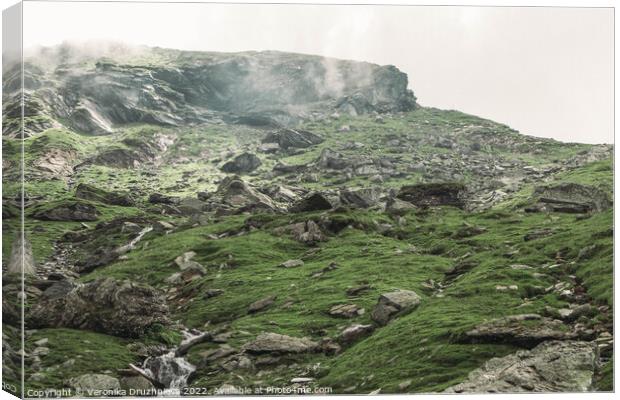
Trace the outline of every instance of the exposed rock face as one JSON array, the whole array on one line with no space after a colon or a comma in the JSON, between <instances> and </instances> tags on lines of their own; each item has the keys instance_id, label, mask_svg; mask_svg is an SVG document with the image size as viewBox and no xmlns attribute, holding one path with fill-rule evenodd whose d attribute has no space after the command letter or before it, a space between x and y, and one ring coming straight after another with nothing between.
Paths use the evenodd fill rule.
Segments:
<instances>
[{"instance_id":1,"label":"exposed rock face","mask_svg":"<svg viewBox=\"0 0 620 400\"><path fill-rule=\"evenodd\" d=\"M249 153L244 153L237 156L232 160L224 164L221 168L223 172L231 173L235 173L242 174L251 172L258 168L261 164L260 159L256 155Z\"/></svg>"},{"instance_id":2,"label":"exposed rock face","mask_svg":"<svg viewBox=\"0 0 620 400\"><path fill-rule=\"evenodd\" d=\"M487 343L507 343L514 344L530 348L544 341L551 340L568 340L581 338L588 339L588 332L577 332L572 330L561 321L541 316L537 314L522 314L496 319L480 325L465 333L464 340L468 342Z\"/></svg>"},{"instance_id":3,"label":"exposed rock face","mask_svg":"<svg viewBox=\"0 0 620 400\"><path fill-rule=\"evenodd\" d=\"M353 318L364 314L364 309L354 304L342 304L331 307L328 313L331 316L341 318Z\"/></svg>"},{"instance_id":4,"label":"exposed rock face","mask_svg":"<svg viewBox=\"0 0 620 400\"><path fill-rule=\"evenodd\" d=\"M146 329L156 323L167 324L168 320L167 315L168 309L162 296L154 289L148 286L136 285L126 281L118 281L112 278L100 278L87 283L71 285L61 281L46 290L39 301L30 310L28 318L33 327L63 327L79 329L86 329L123 337L138 337L144 334ZM55 286L59 284L63 286L63 290L57 291Z\"/></svg>"},{"instance_id":5,"label":"exposed rock face","mask_svg":"<svg viewBox=\"0 0 620 400\"><path fill-rule=\"evenodd\" d=\"M573 183L564 183L559 185L549 186L537 186L534 192L534 197L538 203L535 207L539 210L575 213L583 213L593 211L598 212L603 211L611 207L613 203L605 192L595 187Z\"/></svg>"},{"instance_id":6,"label":"exposed rock face","mask_svg":"<svg viewBox=\"0 0 620 400\"><path fill-rule=\"evenodd\" d=\"M128 194L124 193L109 192L91 185L82 183L77 186L75 196L81 199L99 202L112 205L127 206L131 206L135 203Z\"/></svg>"},{"instance_id":7,"label":"exposed rock face","mask_svg":"<svg viewBox=\"0 0 620 400\"><path fill-rule=\"evenodd\" d=\"M11 252L9 262L7 268L7 273L22 274L22 270L24 275L34 275L36 272L36 266L32 251L32 247L29 241L23 237L19 232L13 241L11 248Z\"/></svg>"},{"instance_id":8,"label":"exposed rock face","mask_svg":"<svg viewBox=\"0 0 620 400\"><path fill-rule=\"evenodd\" d=\"M436 206L447 205L461 208L465 207L464 196L465 189L464 185L457 183L429 183L427 184L420 184L402 187L397 195L397 198L407 201L417 206Z\"/></svg>"},{"instance_id":9,"label":"exposed rock face","mask_svg":"<svg viewBox=\"0 0 620 400\"><path fill-rule=\"evenodd\" d=\"M449 393L502 393L525 392L583 392L591 389L598 358L594 344L588 342L572 341L547 341L530 350L525 350L500 358L494 358L486 362L482 367L471 372L467 381L444 390Z\"/></svg>"},{"instance_id":10,"label":"exposed rock face","mask_svg":"<svg viewBox=\"0 0 620 400\"><path fill-rule=\"evenodd\" d=\"M280 148L285 150L291 148L306 148L323 142L324 140L319 136L309 131L289 129L283 129L270 133L261 141L264 143L277 143Z\"/></svg>"},{"instance_id":11,"label":"exposed rock face","mask_svg":"<svg viewBox=\"0 0 620 400\"><path fill-rule=\"evenodd\" d=\"M314 351L318 349L318 343L312 341L306 338L299 338L273 333L261 333L254 341L247 344L244 347L247 352L254 353L275 353L279 354L294 353L304 353Z\"/></svg>"},{"instance_id":12,"label":"exposed rock face","mask_svg":"<svg viewBox=\"0 0 620 400\"><path fill-rule=\"evenodd\" d=\"M94 134L111 133L116 125L139 122L172 126L209 120L217 112L229 113L231 122L265 126L292 125L313 111L327 111L336 109L354 115L372 112L391 112L411 110L415 107L415 98L408 88L407 75L392 66L380 66L368 63L340 60L316 56L284 53L272 51L235 53L206 53L198 54L179 51L141 48L142 52L175 60L168 66L124 65L99 60L94 67L74 68L71 74L63 74L60 70L51 74L56 86L54 91L44 92L40 84L32 88L35 93L31 102L38 102L36 108L49 110L50 114L64 119L76 131ZM43 70L37 68L30 71L34 81L45 79ZM55 47L48 52L48 57L62 50ZM68 93L62 97L56 93Z\"/></svg>"},{"instance_id":13,"label":"exposed rock face","mask_svg":"<svg viewBox=\"0 0 620 400\"><path fill-rule=\"evenodd\" d=\"M420 304L421 299L415 292L407 290L398 290L398 291L382 294L379 298L378 302L371 315L372 320L381 325L386 325L391 320L397 316L402 315L411 311Z\"/></svg>"},{"instance_id":14,"label":"exposed rock face","mask_svg":"<svg viewBox=\"0 0 620 400\"><path fill-rule=\"evenodd\" d=\"M56 221L97 221L99 213L94 205L79 201L68 201L34 213L33 218L41 220Z\"/></svg>"},{"instance_id":15,"label":"exposed rock face","mask_svg":"<svg viewBox=\"0 0 620 400\"><path fill-rule=\"evenodd\" d=\"M342 170L348 167L352 164L345 156L328 148L323 149L315 163L318 167L327 169Z\"/></svg>"}]
</instances>

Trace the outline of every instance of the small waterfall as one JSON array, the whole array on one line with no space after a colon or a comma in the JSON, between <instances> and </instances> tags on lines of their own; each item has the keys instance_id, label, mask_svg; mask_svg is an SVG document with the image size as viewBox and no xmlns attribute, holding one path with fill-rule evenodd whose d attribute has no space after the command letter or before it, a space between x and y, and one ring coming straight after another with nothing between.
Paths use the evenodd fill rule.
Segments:
<instances>
[{"instance_id":1,"label":"small waterfall","mask_svg":"<svg viewBox=\"0 0 620 400\"><path fill-rule=\"evenodd\" d=\"M165 395L176 396L180 395L180 390L187 385L187 381L191 373L195 371L196 367L187 361L184 357L176 355L177 349L182 347L203 334L200 332L196 334L184 330L184 339L178 347L160 356L147 358L142 365L141 371L152 380L159 383L165 387L164 392Z\"/></svg>"}]
</instances>

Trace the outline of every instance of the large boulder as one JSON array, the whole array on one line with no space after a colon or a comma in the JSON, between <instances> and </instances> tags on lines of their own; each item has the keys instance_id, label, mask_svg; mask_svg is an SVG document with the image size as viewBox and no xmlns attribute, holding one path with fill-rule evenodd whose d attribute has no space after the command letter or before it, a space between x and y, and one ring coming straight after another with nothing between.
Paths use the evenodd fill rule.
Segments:
<instances>
[{"instance_id":1,"label":"large boulder","mask_svg":"<svg viewBox=\"0 0 620 400\"><path fill-rule=\"evenodd\" d=\"M270 197L262 193L244 181L238 176L227 176L219 185L217 191L207 199L206 209L218 211L223 214L231 214L249 211L274 211L279 210Z\"/></svg>"},{"instance_id":2,"label":"large boulder","mask_svg":"<svg viewBox=\"0 0 620 400\"><path fill-rule=\"evenodd\" d=\"M407 290L397 290L397 291L381 294L377 304L371 314L371 319L380 325L385 325L396 317L410 312L420 304L421 300L420 296L413 291Z\"/></svg>"},{"instance_id":3,"label":"large boulder","mask_svg":"<svg viewBox=\"0 0 620 400\"><path fill-rule=\"evenodd\" d=\"M345 189L340 192L340 201L343 205L347 205L352 207L363 208L368 208L376 205L379 201L381 195L381 191L376 188L364 188L355 190L351 189Z\"/></svg>"},{"instance_id":4,"label":"large boulder","mask_svg":"<svg viewBox=\"0 0 620 400\"><path fill-rule=\"evenodd\" d=\"M385 208L386 213L392 216L402 216L413 210L416 208L413 204L403 200L396 198L392 197L387 200L386 205L386 210Z\"/></svg>"},{"instance_id":5,"label":"large boulder","mask_svg":"<svg viewBox=\"0 0 620 400\"><path fill-rule=\"evenodd\" d=\"M78 377L69 379L68 384L75 389L85 394L93 391L93 395L101 395L101 393L97 394L95 392L117 392L117 396L120 392L121 386L118 379L108 375L100 374L86 374ZM109 397L109 393L105 395Z\"/></svg>"},{"instance_id":6,"label":"large boulder","mask_svg":"<svg viewBox=\"0 0 620 400\"><path fill-rule=\"evenodd\" d=\"M242 174L251 172L258 168L262 164L260 160L256 155L247 152L237 156L232 160L224 164L221 169L224 172L229 173Z\"/></svg>"},{"instance_id":7,"label":"large boulder","mask_svg":"<svg viewBox=\"0 0 620 400\"><path fill-rule=\"evenodd\" d=\"M269 133L262 141L262 143L277 143L281 149L298 148L306 148L321 143L325 140L317 135L309 131L289 129L282 129Z\"/></svg>"},{"instance_id":8,"label":"large boulder","mask_svg":"<svg viewBox=\"0 0 620 400\"><path fill-rule=\"evenodd\" d=\"M99 278L84 284L80 283L71 285L61 281L44 291L38 302L31 307L28 314L29 326L42 328L47 327L61 327L90 330L122 337L141 337L147 329L155 324L165 324L169 322L167 315L168 309L163 296L150 286L134 284L128 281L119 281L112 278ZM63 285L62 290L57 290L56 285Z\"/></svg>"},{"instance_id":9,"label":"large boulder","mask_svg":"<svg viewBox=\"0 0 620 400\"><path fill-rule=\"evenodd\" d=\"M597 368L598 358L594 343L578 341L547 341L530 350L522 350L504 357L490 359L482 367L471 372L464 382L446 389L446 393L503 393L526 392L583 392L592 390L593 377Z\"/></svg>"},{"instance_id":10,"label":"large boulder","mask_svg":"<svg viewBox=\"0 0 620 400\"><path fill-rule=\"evenodd\" d=\"M311 340L306 338L299 338L273 333L262 333L253 341L244 346L245 351L256 354L265 353L275 353L279 354L296 353L304 353L316 351L319 345Z\"/></svg>"},{"instance_id":11,"label":"large boulder","mask_svg":"<svg viewBox=\"0 0 620 400\"><path fill-rule=\"evenodd\" d=\"M283 227L275 228L275 233L289 233L293 239L301 243L309 245L313 245L327 240L327 236L322 231L317 223L312 220L308 220L308 221L296 223Z\"/></svg>"},{"instance_id":12,"label":"large boulder","mask_svg":"<svg viewBox=\"0 0 620 400\"><path fill-rule=\"evenodd\" d=\"M465 185L458 183L426 183L406 186L402 187L396 197L400 199L422 207L447 205L462 208L465 206Z\"/></svg>"},{"instance_id":13,"label":"large boulder","mask_svg":"<svg viewBox=\"0 0 620 400\"><path fill-rule=\"evenodd\" d=\"M537 314L520 314L496 319L483 323L468 331L463 336L461 341L472 343L504 343L531 348L544 341L551 340L559 340L588 339L589 332L578 332L571 329L561 321L541 316Z\"/></svg>"},{"instance_id":14,"label":"large boulder","mask_svg":"<svg viewBox=\"0 0 620 400\"><path fill-rule=\"evenodd\" d=\"M98 219L99 213L96 207L92 204L81 201L64 201L53 205L42 207L31 216L36 219L50 221L95 221Z\"/></svg>"},{"instance_id":15,"label":"large boulder","mask_svg":"<svg viewBox=\"0 0 620 400\"><path fill-rule=\"evenodd\" d=\"M564 212L573 213L598 212L603 211L612 207L613 203L608 194L604 191L592 186L573 183L564 183L556 185L540 186L536 187L533 195L538 204L534 207L539 210L546 211Z\"/></svg>"},{"instance_id":16,"label":"large boulder","mask_svg":"<svg viewBox=\"0 0 620 400\"><path fill-rule=\"evenodd\" d=\"M289 211L294 213L315 211L326 210L331 210L334 206L330 198L324 194L319 192L312 192L294 204L289 208Z\"/></svg>"},{"instance_id":17,"label":"large boulder","mask_svg":"<svg viewBox=\"0 0 620 400\"><path fill-rule=\"evenodd\" d=\"M126 193L120 193L110 192L89 184L81 183L76 188L75 196L80 199L94 201L112 205L125 206L130 206L134 205L133 199Z\"/></svg>"}]
</instances>

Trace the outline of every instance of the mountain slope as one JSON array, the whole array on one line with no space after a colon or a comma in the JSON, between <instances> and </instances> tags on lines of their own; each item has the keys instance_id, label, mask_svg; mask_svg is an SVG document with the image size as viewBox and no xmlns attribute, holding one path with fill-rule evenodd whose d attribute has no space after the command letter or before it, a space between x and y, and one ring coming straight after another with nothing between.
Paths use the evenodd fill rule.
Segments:
<instances>
[{"instance_id":1,"label":"mountain slope","mask_svg":"<svg viewBox=\"0 0 620 400\"><path fill-rule=\"evenodd\" d=\"M463 113L421 107L407 88L407 76L393 67L274 52L221 54L143 48L122 58L111 53L104 58L87 56L69 48L54 48L29 60L28 96L32 105L26 124L28 136L24 141L26 238L31 245L38 273L28 278L26 359L28 388L97 384L107 388L163 388L198 394L272 387L293 389L330 387L333 393L410 392L489 390L475 379L477 369L494 357L507 364L517 350L554 371L563 368L581 379L552 382L528 374L520 387L508 378L491 389L499 391L570 391L611 389L613 204L612 146L577 144L524 136L506 126ZM3 128L3 259L8 259L18 225L20 141L15 136L13 113ZM4 379L16 383L18 376L9 359L17 350L9 339ZM5 273L2 287L6 298L17 300L16 277ZM7 339L16 336L9 302L3 309ZM538 353L558 352L559 365L548 365ZM10 97L4 108L5 115L13 109Z\"/></svg>"}]
</instances>

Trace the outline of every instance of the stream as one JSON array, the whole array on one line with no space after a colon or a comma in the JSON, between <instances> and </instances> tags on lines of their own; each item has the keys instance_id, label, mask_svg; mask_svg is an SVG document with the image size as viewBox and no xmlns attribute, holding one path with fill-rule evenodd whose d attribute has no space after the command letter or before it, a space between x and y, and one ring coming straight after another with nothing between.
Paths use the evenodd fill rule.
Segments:
<instances>
[{"instance_id":1,"label":"stream","mask_svg":"<svg viewBox=\"0 0 620 400\"><path fill-rule=\"evenodd\" d=\"M191 346L200 342L211 335L202 332L192 331L183 331L184 338L178 347L172 348L165 354L155 357L149 357L143 362L141 367L133 367L150 380L156 382L164 387L162 394L166 396L179 396L181 393L181 389L187 385L187 381L191 373L195 371L196 367L187 361L183 356Z\"/></svg>"}]
</instances>

